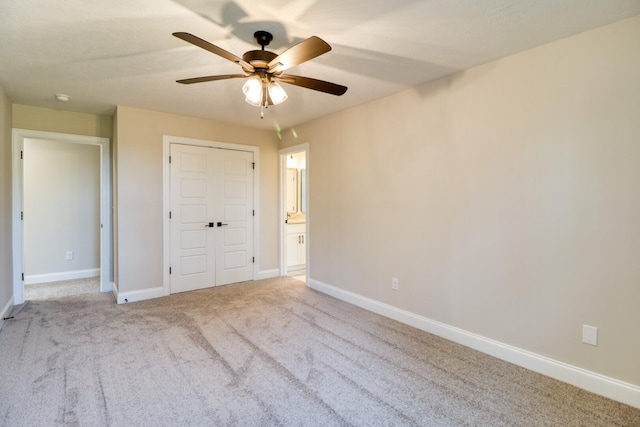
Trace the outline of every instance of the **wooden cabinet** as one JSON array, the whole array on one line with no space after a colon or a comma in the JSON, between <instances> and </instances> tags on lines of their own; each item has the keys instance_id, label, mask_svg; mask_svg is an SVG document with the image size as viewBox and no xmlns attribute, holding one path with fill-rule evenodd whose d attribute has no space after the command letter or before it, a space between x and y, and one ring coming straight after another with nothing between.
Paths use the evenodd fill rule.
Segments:
<instances>
[{"instance_id":1,"label":"wooden cabinet","mask_svg":"<svg viewBox=\"0 0 640 427\"><path fill-rule=\"evenodd\" d=\"M290 274L297 271L303 271L306 267L306 232L305 224L287 224L286 250L287 266L287 273Z\"/></svg>"}]
</instances>

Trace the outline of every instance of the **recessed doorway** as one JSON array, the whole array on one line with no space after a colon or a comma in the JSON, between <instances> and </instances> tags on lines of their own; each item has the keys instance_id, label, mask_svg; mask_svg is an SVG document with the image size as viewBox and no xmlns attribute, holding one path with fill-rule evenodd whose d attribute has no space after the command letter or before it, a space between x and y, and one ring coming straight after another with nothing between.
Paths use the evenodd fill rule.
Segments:
<instances>
[{"instance_id":1,"label":"recessed doorway","mask_svg":"<svg viewBox=\"0 0 640 427\"><path fill-rule=\"evenodd\" d=\"M99 284L100 292L112 291L111 212L110 154L108 138L18 129L13 129L13 237L14 305L25 302L25 283L38 284L92 278L91 289ZM61 294L57 291L54 295L68 295L67 290ZM27 156L31 156L27 165Z\"/></svg>"},{"instance_id":2,"label":"recessed doorway","mask_svg":"<svg viewBox=\"0 0 640 427\"><path fill-rule=\"evenodd\" d=\"M280 151L281 203L281 275L294 277L306 282L309 275L309 240L308 225L309 219L308 186L308 143Z\"/></svg>"}]
</instances>

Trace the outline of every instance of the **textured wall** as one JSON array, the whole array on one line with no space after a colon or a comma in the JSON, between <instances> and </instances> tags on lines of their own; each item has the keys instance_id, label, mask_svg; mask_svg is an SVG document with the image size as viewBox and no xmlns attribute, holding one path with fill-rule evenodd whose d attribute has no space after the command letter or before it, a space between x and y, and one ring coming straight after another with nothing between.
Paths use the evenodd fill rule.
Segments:
<instances>
[{"instance_id":1,"label":"textured wall","mask_svg":"<svg viewBox=\"0 0 640 427\"><path fill-rule=\"evenodd\" d=\"M638 326L640 322L640 167L640 80L637 75L640 65L640 16L507 57L404 92L296 127L297 140L286 131L282 147L309 141L311 278L502 342L640 386ZM600 327L598 348L581 343L582 324ZM400 278L400 290L391 290L391 276Z\"/></svg>"}]
</instances>

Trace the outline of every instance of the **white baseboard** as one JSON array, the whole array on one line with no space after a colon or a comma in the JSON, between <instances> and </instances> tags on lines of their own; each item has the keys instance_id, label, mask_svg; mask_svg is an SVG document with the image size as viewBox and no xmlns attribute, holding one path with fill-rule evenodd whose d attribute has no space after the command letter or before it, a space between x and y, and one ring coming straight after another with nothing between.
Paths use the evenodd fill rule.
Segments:
<instances>
[{"instance_id":1,"label":"white baseboard","mask_svg":"<svg viewBox=\"0 0 640 427\"><path fill-rule=\"evenodd\" d=\"M308 286L311 288L354 305L463 345L558 380L640 409L640 386L635 385L580 368L485 337L430 319L313 279L309 279Z\"/></svg>"},{"instance_id":2,"label":"white baseboard","mask_svg":"<svg viewBox=\"0 0 640 427\"><path fill-rule=\"evenodd\" d=\"M25 275L23 284L28 285L41 283L54 282L66 280L71 280L95 277L100 275L100 267L95 269L91 269L71 271L34 275Z\"/></svg>"},{"instance_id":3,"label":"white baseboard","mask_svg":"<svg viewBox=\"0 0 640 427\"><path fill-rule=\"evenodd\" d=\"M11 310L14 305L14 300L13 296L12 296L0 313L0 329L1 329L4 323L4 318L7 317Z\"/></svg>"},{"instance_id":4,"label":"white baseboard","mask_svg":"<svg viewBox=\"0 0 640 427\"><path fill-rule=\"evenodd\" d=\"M116 284L112 282L113 290L114 295L118 304L128 303L161 297L167 296L164 287L151 288L137 291L120 292ZM270 278L279 277L279 269L268 270L260 271L257 278L255 280L269 279Z\"/></svg>"},{"instance_id":5,"label":"white baseboard","mask_svg":"<svg viewBox=\"0 0 640 427\"><path fill-rule=\"evenodd\" d=\"M146 289L137 291L119 292L118 288L114 285L114 294L116 298L117 304L129 303L151 299L165 296L164 286L159 287Z\"/></svg>"},{"instance_id":6,"label":"white baseboard","mask_svg":"<svg viewBox=\"0 0 640 427\"><path fill-rule=\"evenodd\" d=\"M273 278L278 277L280 276L280 272L279 269L272 269L270 270L265 270L258 272L258 277L254 280L260 280Z\"/></svg>"}]
</instances>

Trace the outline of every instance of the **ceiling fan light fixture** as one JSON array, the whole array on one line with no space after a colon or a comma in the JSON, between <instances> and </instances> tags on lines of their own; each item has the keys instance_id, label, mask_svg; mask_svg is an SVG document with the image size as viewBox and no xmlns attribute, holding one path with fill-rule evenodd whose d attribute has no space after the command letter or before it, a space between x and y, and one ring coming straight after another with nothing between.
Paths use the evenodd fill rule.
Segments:
<instances>
[{"instance_id":1,"label":"ceiling fan light fixture","mask_svg":"<svg viewBox=\"0 0 640 427\"><path fill-rule=\"evenodd\" d=\"M268 90L270 98L274 105L277 105L285 101L289 97L281 86L277 82L271 81L268 85Z\"/></svg>"},{"instance_id":2,"label":"ceiling fan light fixture","mask_svg":"<svg viewBox=\"0 0 640 427\"><path fill-rule=\"evenodd\" d=\"M251 105L256 106L261 106L263 98L263 87L261 78L258 76L249 77L243 86L242 90L245 95L245 101Z\"/></svg>"},{"instance_id":3,"label":"ceiling fan light fixture","mask_svg":"<svg viewBox=\"0 0 640 427\"><path fill-rule=\"evenodd\" d=\"M277 105L285 101L288 97L284 90L274 79L293 85L338 96L342 95L347 91L347 87L313 78L283 74L285 70L315 58L331 50L331 46L318 37L312 36L290 47L280 54L265 50L265 46L269 45L273 38L272 34L266 31L256 31L253 36L262 49L245 52L241 58L192 34L181 32L174 32L174 36L241 66L244 74L229 74L208 76L176 80L182 84L188 84L237 78L248 78L242 89L245 96L245 101L251 105L261 107L261 118L265 117L263 111L271 105Z\"/></svg>"}]
</instances>

